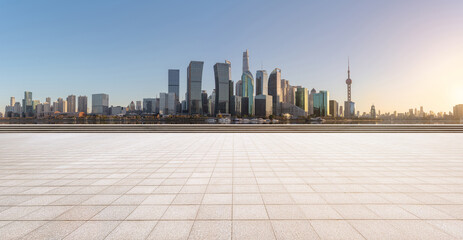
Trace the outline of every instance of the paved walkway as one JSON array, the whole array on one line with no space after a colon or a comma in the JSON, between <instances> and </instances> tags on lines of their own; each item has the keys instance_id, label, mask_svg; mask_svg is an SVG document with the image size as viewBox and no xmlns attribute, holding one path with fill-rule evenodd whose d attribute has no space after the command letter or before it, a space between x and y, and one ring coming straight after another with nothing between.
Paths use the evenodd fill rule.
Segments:
<instances>
[{"instance_id":1,"label":"paved walkway","mask_svg":"<svg viewBox=\"0 0 463 240\"><path fill-rule=\"evenodd\" d=\"M410 133L406 134L343 133L309 134L271 133L251 134L200 133L142 134L0 134L0 239L11 239L224 239L453 239L463 239L463 134Z\"/></svg>"}]
</instances>

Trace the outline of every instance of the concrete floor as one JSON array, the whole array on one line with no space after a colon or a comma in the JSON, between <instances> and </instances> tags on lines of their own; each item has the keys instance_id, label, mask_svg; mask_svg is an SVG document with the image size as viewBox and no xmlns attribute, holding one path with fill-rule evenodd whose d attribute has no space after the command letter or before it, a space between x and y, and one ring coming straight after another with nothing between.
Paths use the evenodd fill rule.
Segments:
<instances>
[{"instance_id":1,"label":"concrete floor","mask_svg":"<svg viewBox=\"0 0 463 240\"><path fill-rule=\"evenodd\" d=\"M370 133L316 134L245 134L203 133L169 134L0 134L0 239L9 239L253 239L463 239L463 134L399 133L377 134Z\"/></svg>"}]
</instances>

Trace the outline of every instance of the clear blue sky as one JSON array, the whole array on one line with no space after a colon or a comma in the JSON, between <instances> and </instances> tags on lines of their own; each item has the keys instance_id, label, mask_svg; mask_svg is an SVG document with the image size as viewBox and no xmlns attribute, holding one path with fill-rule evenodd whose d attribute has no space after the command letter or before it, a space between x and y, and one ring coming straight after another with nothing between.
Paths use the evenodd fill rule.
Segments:
<instances>
[{"instance_id":1,"label":"clear blue sky","mask_svg":"<svg viewBox=\"0 0 463 240\"><path fill-rule=\"evenodd\" d=\"M104 92L110 94L110 104L126 106L132 101L158 96L159 92L167 92L167 68L181 69L181 99L185 95L186 69L190 60L204 60L203 88L210 92L214 88L213 65L226 59L232 61L232 76L235 81L241 77L242 53L247 48L250 52L250 63L253 74L263 66L269 73L274 67L282 68L282 77L289 80L290 84L330 91L331 98L343 102L346 98L346 80L347 57L350 56L353 85L353 99L361 112L368 111L373 102L382 111L406 111L410 107L424 106L425 110L448 111L456 104L463 103L463 0L428 1L424 0L402 1L395 0L301 1L122 1L60 1L26 1L0 0L0 112L14 95L19 102L25 90L32 91L34 99L65 97L70 94L81 95Z\"/></svg>"}]
</instances>

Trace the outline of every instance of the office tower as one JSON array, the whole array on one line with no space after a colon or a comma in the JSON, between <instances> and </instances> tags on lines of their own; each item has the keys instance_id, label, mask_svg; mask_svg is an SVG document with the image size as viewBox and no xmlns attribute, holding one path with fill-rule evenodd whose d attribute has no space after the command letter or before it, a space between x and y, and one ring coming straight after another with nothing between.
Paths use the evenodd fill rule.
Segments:
<instances>
[{"instance_id":1,"label":"office tower","mask_svg":"<svg viewBox=\"0 0 463 240\"><path fill-rule=\"evenodd\" d=\"M256 73L256 96L259 95L268 95L268 75L266 71L267 70L258 70Z\"/></svg>"},{"instance_id":2,"label":"office tower","mask_svg":"<svg viewBox=\"0 0 463 240\"><path fill-rule=\"evenodd\" d=\"M143 112L148 113L154 113L159 112L155 110L158 108L159 108L159 99L157 98L144 98L143 101Z\"/></svg>"},{"instance_id":3,"label":"office tower","mask_svg":"<svg viewBox=\"0 0 463 240\"><path fill-rule=\"evenodd\" d=\"M15 106L13 105L17 102L15 102L15 97L11 97L10 100L10 106Z\"/></svg>"},{"instance_id":4,"label":"office tower","mask_svg":"<svg viewBox=\"0 0 463 240\"><path fill-rule=\"evenodd\" d=\"M92 94L92 114L103 115L108 115L109 113L109 95L107 94L102 93L98 94Z\"/></svg>"},{"instance_id":5,"label":"office tower","mask_svg":"<svg viewBox=\"0 0 463 240\"><path fill-rule=\"evenodd\" d=\"M232 99L233 94L234 96L234 84L233 80L229 80L229 104L230 106ZM229 105L229 111L231 114L231 108Z\"/></svg>"},{"instance_id":6,"label":"office tower","mask_svg":"<svg viewBox=\"0 0 463 240\"><path fill-rule=\"evenodd\" d=\"M40 104L40 100L33 100L33 104L32 107L34 115L36 112L37 114L36 106Z\"/></svg>"},{"instance_id":7,"label":"office tower","mask_svg":"<svg viewBox=\"0 0 463 240\"><path fill-rule=\"evenodd\" d=\"M296 92L296 106L302 109L306 112L308 112L309 106L308 107L309 101L308 102L309 97L308 90L307 88L299 87Z\"/></svg>"},{"instance_id":8,"label":"office tower","mask_svg":"<svg viewBox=\"0 0 463 240\"><path fill-rule=\"evenodd\" d=\"M463 118L463 104L457 104L459 105L455 105L453 108L453 116L456 118Z\"/></svg>"},{"instance_id":9,"label":"office tower","mask_svg":"<svg viewBox=\"0 0 463 240\"><path fill-rule=\"evenodd\" d=\"M136 101L136 111L141 111L142 109L142 102L140 101Z\"/></svg>"},{"instance_id":10,"label":"office tower","mask_svg":"<svg viewBox=\"0 0 463 240\"><path fill-rule=\"evenodd\" d=\"M319 93L315 93L313 97L314 109L314 114L317 116L327 116L329 113L329 92L327 91L319 91Z\"/></svg>"},{"instance_id":11,"label":"office tower","mask_svg":"<svg viewBox=\"0 0 463 240\"><path fill-rule=\"evenodd\" d=\"M244 53L243 51L243 73L248 72L250 71L249 64L249 53L247 49Z\"/></svg>"},{"instance_id":12,"label":"office tower","mask_svg":"<svg viewBox=\"0 0 463 240\"><path fill-rule=\"evenodd\" d=\"M273 114L273 108L272 104L273 104L272 96L268 95L257 95L255 98L255 116L262 117L267 117Z\"/></svg>"},{"instance_id":13,"label":"office tower","mask_svg":"<svg viewBox=\"0 0 463 240\"><path fill-rule=\"evenodd\" d=\"M135 111L135 104L132 100L131 103L129 105L129 111Z\"/></svg>"},{"instance_id":14,"label":"office tower","mask_svg":"<svg viewBox=\"0 0 463 240\"><path fill-rule=\"evenodd\" d=\"M65 106L65 102L62 98L58 98L57 100L58 104L57 109L54 111L59 111L60 113L64 113L67 106Z\"/></svg>"},{"instance_id":15,"label":"office tower","mask_svg":"<svg viewBox=\"0 0 463 240\"><path fill-rule=\"evenodd\" d=\"M348 78L346 79L347 89L347 101L345 101L344 105L344 117L346 118L350 118L354 116L355 114L355 103L351 101L351 87L352 81L350 77L350 64L348 60Z\"/></svg>"},{"instance_id":16,"label":"office tower","mask_svg":"<svg viewBox=\"0 0 463 240\"><path fill-rule=\"evenodd\" d=\"M215 98L216 92L214 88L211 94L208 99L208 110L207 110L210 115L213 115L215 110L215 100L216 96Z\"/></svg>"},{"instance_id":17,"label":"office tower","mask_svg":"<svg viewBox=\"0 0 463 240\"><path fill-rule=\"evenodd\" d=\"M236 85L235 89L236 87L236 94L234 95L239 96L241 97L242 95L242 80L238 80L240 81L237 81Z\"/></svg>"},{"instance_id":18,"label":"office tower","mask_svg":"<svg viewBox=\"0 0 463 240\"><path fill-rule=\"evenodd\" d=\"M51 107L50 102L45 102L43 105L43 111L44 113L48 113L48 115L51 111Z\"/></svg>"},{"instance_id":19,"label":"office tower","mask_svg":"<svg viewBox=\"0 0 463 240\"><path fill-rule=\"evenodd\" d=\"M229 91L231 76L231 66L230 62L226 61L225 63L217 63L214 65L215 87L216 92L215 97L215 109L214 114L216 115L220 113L224 113L229 114L229 106L230 96L229 98L230 91Z\"/></svg>"},{"instance_id":20,"label":"office tower","mask_svg":"<svg viewBox=\"0 0 463 240\"><path fill-rule=\"evenodd\" d=\"M87 105L88 101L87 96L79 96L78 99L78 112L82 112L86 114L87 114Z\"/></svg>"},{"instance_id":21,"label":"office tower","mask_svg":"<svg viewBox=\"0 0 463 240\"><path fill-rule=\"evenodd\" d=\"M180 79L179 74L180 70L178 69L169 69L168 72L168 93L175 93L176 95L176 99L178 102L179 96L179 85Z\"/></svg>"},{"instance_id":22,"label":"office tower","mask_svg":"<svg viewBox=\"0 0 463 240\"><path fill-rule=\"evenodd\" d=\"M372 118L376 118L376 110L374 105L372 105L370 111L370 117Z\"/></svg>"},{"instance_id":23,"label":"office tower","mask_svg":"<svg viewBox=\"0 0 463 240\"><path fill-rule=\"evenodd\" d=\"M314 95L316 94L316 90L314 88L310 91L309 98L309 110L308 114L311 115L315 114L314 113Z\"/></svg>"},{"instance_id":24,"label":"office tower","mask_svg":"<svg viewBox=\"0 0 463 240\"><path fill-rule=\"evenodd\" d=\"M282 101L281 96L281 70L277 68L275 68L271 73L268 80L268 95L271 95L273 100L273 115L280 115L281 111L280 106L280 102Z\"/></svg>"},{"instance_id":25,"label":"office tower","mask_svg":"<svg viewBox=\"0 0 463 240\"><path fill-rule=\"evenodd\" d=\"M288 101L288 103L295 105L296 105L296 95L297 89L300 87L296 86L289 86Z\"/></svg>"},{"instance_id":26,"label":"office tower","mask_svg":"<svg viewBox=\"0 0 463 240\"><path fill-rule=\"evenodd\" d=\"M121 106L111 106L108 111L109 111L109 115L113 115L114 116L118 115L122 115L122 116L126 114L127 112L126 108L125 108Z\"/></svg>"},{"instance_id":27,"label":"office tower","mask_svg":"<svg viewBox=\"0 0 463 240\"><path fill-rule=\"evenodd\" d=\"M159 102L159 113L163 115L175 115L176 113L176 106L177 106L176 102L177 102L175 93L160 93Z\"/></svg>"},{"instance_id":28,"label":"office tower","mask_svg":"<svg viewBox=\"0 0 463 240\"><path fill-rule=\"evenodd\" d=\"M73 113L76 112L76 96L74 95L69 95L67 98L67 112Z\"/></svg>"},{"instance_id":29,"label":"office tower","mask_svg":"<svg viewBox=\"0 0 463 240\"><path fill-rule=\"evenodd\" d=\"M33 105L32 96L32 92L26 91L24 93L24 97L22 105L23 106L22 109L25 116L32 116L33 114Z\"/></svg>"},{"instance_id":30,"label":"office tower","mask_svg":"<svg viewBox=\"0 0 463 240\"><path fill-rule=\"evenodd\" d=\"M234 116L241 116L241 111L242 107L241 102L242 102L242 98L243 97L234 95L231 97L230 106L230 114Z\"/></svg>"},{"instance_id":31,"label":"office tower","mask_svg":"<svg viewBox=\"0 0 463 240\"><path fill-rule=\"evenodd\" d=\"M204 62L198 61L191 61L187 69L187 96L188 112L191 116L191 114L202 114L201 94L202 90L201 83L202 85L202 75Z\"/></svg>"},{"instance_id":32,"label":"office tower","mask_svg":"<svg viewBox=\"0 0 463 240\"><path fill-rule=\"evenodd\" d=\"M333 117L338 117L339 113L338 114L338 109L339 105L337 101L333 100L330 100L329 103L330 106L329 107L330 110L329 115L331 115Z\"/></svg>"},{"instance_id":33,"label":"office tower","mask_svg":"<svg viewBox=\"0 0 463 240\"><path fill-rule=\"evenodd\" d=\"M46 98L46 102L47 102L51 104L51 99L52 98L48 97Z\"/></svg>"},{"instance_id":34,"label":"office tower","mask_svg":"<svg viewBox=\"0 0 463 240\"><path fill-rule=\"evenodd\" d=\"M244 72L241 79L242 83L242 115L246 115L250 116L255 114L253 114L254 104L254 80L252 74L248 71L249 72Z\"/></svg>"},{"instance_id":35,"label":"office tower","mask_svg":"<svg viewBox=\"0 0 463 240\"><path fill-rule=\"evenodd\" d=\"M281 79L281 84L282 102L289 102L289 81L284 79Z\"/></svg>"},{"instance_id":36,"label":"office tower","mask_svg":"<svg viewBox=\"0 0 463 240\"><path fill-rule=\"evenodd\" d=\"M203 113L207 115L208 113L209 115L208 106L208 95L206 90L202 90L201 97L201 101L202 105Z\"/></svg>"}]
</instances>

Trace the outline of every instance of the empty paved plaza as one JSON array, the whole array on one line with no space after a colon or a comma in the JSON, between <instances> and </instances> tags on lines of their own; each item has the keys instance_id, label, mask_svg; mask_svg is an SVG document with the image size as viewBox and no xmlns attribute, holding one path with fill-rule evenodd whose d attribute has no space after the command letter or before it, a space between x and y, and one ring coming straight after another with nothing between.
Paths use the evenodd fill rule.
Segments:
<instances>
[{"instance_id":1,"label":"empty paved plaza","mask_svg":"<svg viewBox=\"0 0 463 240\"><path fill-rule=\"evenodd\" d=\"M463 134L439 133L184 133L0 133L0 239L463 239Z\"/></svg>"}]
</instances>

